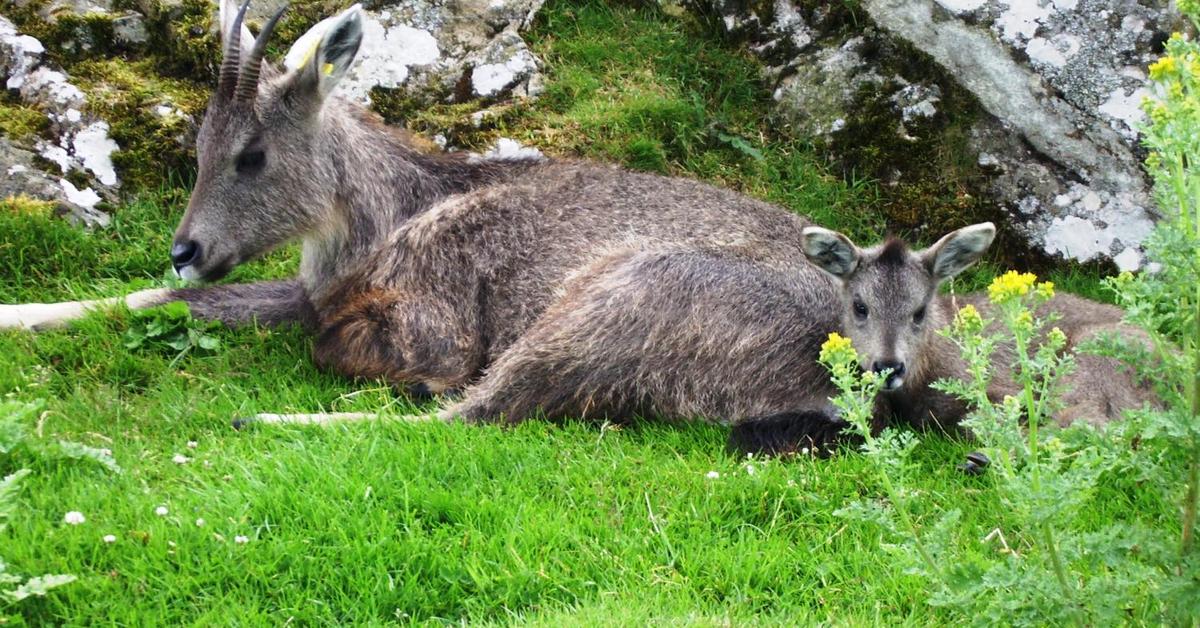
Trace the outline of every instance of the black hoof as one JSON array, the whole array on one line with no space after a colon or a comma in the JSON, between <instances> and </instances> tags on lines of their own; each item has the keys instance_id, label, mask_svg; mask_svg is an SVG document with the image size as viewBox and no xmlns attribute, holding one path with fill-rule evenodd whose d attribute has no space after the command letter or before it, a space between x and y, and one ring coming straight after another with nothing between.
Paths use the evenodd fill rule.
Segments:
<instances>
[{"instance_id":1,"label":"black hoof","mask_svg":"<svg viewBox=\"0 0 1200 628\"><path fill-rule=\"evenodd\" d=\"M980 475L984 473L986 469L990 464L990 460L986 455L977 451L967 454L965 463L957 465L958 470L969 475Z\"/></svg>"},{"instance_id":2,"label":"black hoof","mask_svg":"<svg viewBox=\"0 0 1200 628\"><path fill-rule=\"evenodd\" d=\"M418 382L420 383L410 384L407 388L407 394L411 397L421 399L427 399L433 396L433 393L428 386L428 385L423 382Z\"/></svg>"},{"instance_id":3,"label":"black hoof","mask_svg":"<svg viewBox=\"0 0 1200 628\"><path fill-rule=\"evenodd\" d=\"M232 420L231 425L235 430L243 430L257 421L252 417L245 417L243 418L236 418Z\"/></svg>"}]
</instances>

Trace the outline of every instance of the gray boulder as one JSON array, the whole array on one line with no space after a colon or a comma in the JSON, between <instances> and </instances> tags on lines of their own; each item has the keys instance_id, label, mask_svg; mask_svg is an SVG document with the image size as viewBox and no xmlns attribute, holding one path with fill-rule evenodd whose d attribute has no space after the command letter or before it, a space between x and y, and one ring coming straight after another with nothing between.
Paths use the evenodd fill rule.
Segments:
<instances>
[{"instance_id":1,"label":"gray boulder","mask_svg":"<svg viewBox=\"0 0 1200 628\"><path fill-rule=\"evenodd\" d=\"M1082 261L1111 259L1122 269L1142 266L1140 244L1152 228L1155 215L1137 132L1147 67L1178 18L1166 5L1150 6L1131 0L863 0L857 11L832 4L802 10L788 0L771 4L708 0L703 7L722 16L726 29L748 40L751 49L769 65L768 76L776 82L777 112L800 132L824 137L834 152L862 150L845 142L878 142L879 138L843 138L838 134L867 110L876 116L879 102L889 103L894 122L889 125L899 137L917 142L957 121L966 121L965 140L942 148L959 153L954 161L974 165L976 172L964 177L1030 246L1047 254ZM970 95L970 105L943 112L941 99L956 91ZM906 175L900 166L887 183L903 183ZM903 141L894 162L905 162Z\"/></svg>"}]
</instances>

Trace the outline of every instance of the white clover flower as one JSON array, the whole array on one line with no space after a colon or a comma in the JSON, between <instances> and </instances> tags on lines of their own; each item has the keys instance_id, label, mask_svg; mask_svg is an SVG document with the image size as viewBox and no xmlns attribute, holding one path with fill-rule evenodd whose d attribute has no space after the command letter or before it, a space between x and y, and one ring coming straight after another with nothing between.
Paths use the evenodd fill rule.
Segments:
<instances>
[{"instance_id":1,"label":"white clover flower","mask_svg":"<svg viewBox=\"0 0 1200 628\"><path fill-rule=\"evenodd\" d=\"M65 514L63 519L64 523L71 525L78 525L84 523L86 520L85 516L79 511L70 511Z\"/></svg>"},{"instance_id":2,"label":"white clover flower","mask_svg":"<svg viewBox=\"0 0 1200 628\"><path fill-rule=\"evenodd\" d=\"M158 506L154 511L156 515L162 517L166 516L170 512L166 506Z\"/></svg>"},{"instance_id":3,"label":"white clover flower","mask_svg":"<svg viewBox=\"0 0 1200 628\"><path fill-rule=\"evenodd\" d=\"M175 454L172 459L175 464L182 465L188 463L191 459L181 454Z\"/></svg>"},{"instance_id":4,"label":"white clover flower","mask_svg":"<svg viewBox=\"0 0 1200 628\"><path fill-rule=\"evenodd\" d=\"M102 537L103 542L107 544L111 544L116 542L117 538L114 534L108 534Z\"/></svg>"},{"instance_id":5,"label":"white clover flower","mask_svg":"<svg viewBox=\"0 0 1200 628\"><path fill-rule=\"evenodd\" d=\"M810 454L810 452L809 448L805 447L800 450L801 455L806 455L806 456Z\"/></svg>"},{"instance_id":6,"label":"white clover flower","mask_svg":"<svg viewBox=\"0 0 1200 628\"><path fill-rule=\"evenodd\" d=\"M238 544L246 544L249 540L247 536L241 535L236 535L234 541Z\"/></svg>"},{"instance_id":7,"label":"white clover flower","mask_svg":"<svg viewBox=\"0 0 1200 628\"><path fill-rule=\"evenodd\" d=\"M748 464L745 467L746 472L748 475L752 475L756 473L757 470L754 465Z\"/></svg>"},{"instance_id":8,"label":"white clover flower","mask_svg":"<svg viewBox=\"0 0 1200 628\"><path fill-rule=\"evenodd\" d=\"M187 443L187 447L190 449L196 449L198 446L198 442L193 440L189 440Z\"/></svg>"},{"instance_id":9,"label":"white clover flower","mask_svg":"<svg viewBox=\"0 0 1200 628\"><path fill-rule=\"evenodd\" d=\"M204 519L202 518L197 518L195 521L195 525L198 527L203 527L206 523Z\"/></svg>"},{"instance_id":10,"label":"white clover flower","mask_svg":"<svg viewBox=\"0 0 1200 628\"><path fill-rule=\"evenodd\" d=\"M714 470L715 471L710 471L705 475L709 479L717 479L721 476L719 472Z\"/></svg>"}]
</instances>

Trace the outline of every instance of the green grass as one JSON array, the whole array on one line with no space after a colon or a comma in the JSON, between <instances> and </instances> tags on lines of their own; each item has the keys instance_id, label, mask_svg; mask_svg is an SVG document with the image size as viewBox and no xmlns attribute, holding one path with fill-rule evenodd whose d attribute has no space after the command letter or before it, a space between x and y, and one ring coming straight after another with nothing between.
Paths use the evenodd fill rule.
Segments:
<instances>
[{"instance_id":1,"label":"green grass","mask_svg":"<svg viewBox=\"0 0 1200 628\"><path fill-rule=\"evenodd\" d=\"M37 428L45 435L110 448L125 471L115 476L88 464L0 456L0 473L32 465L18 514L0 538L0 554L14 573L74 573L80 580L8 612L28 624L300 624L423 622L642 624L927 624L947 621L944 611L927 605L923 583L901 571L876 528L849 524L832 513L855 498L883 494L865 460L853 453L817 460L748 462L724 451L727 430L713 426L642 423L620 429L593 424L533 422L514 428L372 423L317 429L271 427L234 432L229 419L260 411L415 409L377 382L352 382L316 371L309 360L310 340L297 330L222 329L220 351L178 357L171 351L126 349L127 312L91 316L71 329L36 334L0 333L0 395L49 401ZM554 2L530 38L550 69L546 97L493 129L560 151L714 181L778 202L867 239L883 230L869 187L831 178L801 140L774 136L760 114L767 98L750 60L685 23L654 12ZM119 209L111 229L86 234L48 216L0 209L0 303L114 295L158 282L187 191L165 188ZM971 445L930 435L917 452L922 481L916 489L964 509L962 548L970 556L996 556L972 531L1005 526L989 483L953 470ZM1115 480L1102 489L1095 520L1154 518L1170 507ZM296 250L288 249L235 271L234 281L283 276L295 270ZM83 511L86 524L64 525L64 512ZM1083 276L1074 287L1094 290L1096 280ZM740 149L729 138L742 137L753 150Z\"/></svg>"}]
</instances>

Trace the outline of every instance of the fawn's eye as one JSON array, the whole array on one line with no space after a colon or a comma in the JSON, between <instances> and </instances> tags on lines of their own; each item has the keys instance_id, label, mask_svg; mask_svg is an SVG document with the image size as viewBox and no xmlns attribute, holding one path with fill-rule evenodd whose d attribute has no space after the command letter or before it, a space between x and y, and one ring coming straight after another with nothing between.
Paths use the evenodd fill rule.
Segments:
<instances>
[{"instance_id":1,"label":"fawn's eye","mask_svg":"<svg viewBox=\"0 0 1200 628\"><path fill-rule=\"evenodd\" d=\"M239 174L248 175L256 174L262 170L265 164L265 154L263 150L259 149L247 149L240 153L235 160L235 168Z\"/></svg>"},{"instance_id":2,"label":"fawn's eye","mask_svg":"<svg viewBox=\"0 0 1200 628\"><path fill-rule=\"evenodd\" d=\"M853 304L853 309L855 314L857 318L862 319L866 319L868 315L868 309L866 305L860 300L855 300Z\"/></svg>"},{"instance_id":3,"label":"fawn's eye","mask_svg":"<svg viewBox=\"0 0 1200 628\"><path fill-rule=\"evenodd\" d=\"M921 306L913 315L913 322L919 326L925 320L926 310L925 306Z\"/></svg>"}]
</instances>

